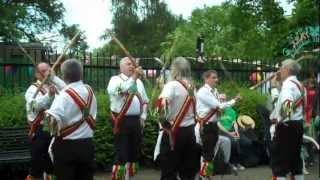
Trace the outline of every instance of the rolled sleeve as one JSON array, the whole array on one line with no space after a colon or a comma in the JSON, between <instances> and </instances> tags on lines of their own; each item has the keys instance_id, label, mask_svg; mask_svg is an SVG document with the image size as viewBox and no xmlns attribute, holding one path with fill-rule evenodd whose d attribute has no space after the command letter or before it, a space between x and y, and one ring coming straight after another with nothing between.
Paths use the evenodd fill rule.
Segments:
<instances>
[{"instance_id":1,"label":"rolled sleeve","mask_svg":"<svg viewBox=\"0 0 320 180\"><path fill-rule=\"evenodd\" d=\"M60 95L56 97L53 102L51 106L46 112L47 115L48 113L48 115L53 117L57 122L61 123L63 119L65 112L64 112L66 107L64 106L65 102L65 97L64 99L63 95Z\"/></svg>"},{"instance_id":2,"label":"rolled sleeve","mask_svg":"<svg viewBox=\"0 0 320 180\"><path fill-rule=\"evenodd\" d=\"M66 85L65 82L58 77L57 76L53 76L52 81L55 85L60 92Z\"/></svg>"},{"instance_id":3,"label":"rolled sleeve","mask_svg":"<svg viewBox=\"0 0 320 180\"><path fill-rule=\"evenodd\" d=\"M175 89L172 83L169 82L168 84L165 84L163 89L159 97L159 98L163 98L168 100L171 101L174 97L174 91Z\"/></svg>"},{"instance_id":4,"label":"rolled sleeve","mask_svg":"<svg viewBox=\"0 0 320 180\"><path fill-rule=\"evenodd\" d=\"M33 98L34 95L37 90L37 87L33 86L30 86L27 91L25 95L25 99L29 108L27 108L38 112L39 111L46 108L50 104L51 100L47 92L44 96L38 96L35 98Z\"/></svg>"}]
</instances>

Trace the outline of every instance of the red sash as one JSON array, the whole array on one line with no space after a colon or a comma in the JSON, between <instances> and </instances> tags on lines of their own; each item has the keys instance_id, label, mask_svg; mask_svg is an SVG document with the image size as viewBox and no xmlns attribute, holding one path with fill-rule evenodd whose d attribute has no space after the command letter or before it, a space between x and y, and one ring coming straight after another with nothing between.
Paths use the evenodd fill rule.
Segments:
<instances>
[{"instance_id":1,"label":"red sash","mask_svg":"<svg viewBox=\"0 0 320 180\"><path fill-rule=\"evenodd\" d=\"M39 89L43 96L44 95L47 93L46 89L45 89L42 87ZM34 83L31 85L33 85L38 88L39 88L40 85L38 83Z\"/></svg>"},{"instance_id":2,"label":"red sash","mask_svg":"<svg viewBox=\"0 0 320 180\"><path fill-rule=\"evenodd\" d=\"M305 98L304 93L305 95L304 88L304 87L297 82L292 80L289 80L292 82L297 86L300 91L301 95L301 97L295 101L295 106L294 104L295 108L296 108L300 106L306 107L305 106Z\"/></svg>"},{"instance_id":3,"label":"red sash","mask_svg":"<svg viewBox=\"0 0 320 180\"><path fill-rule=\"evenodd\" d=\"M211 109L208 114L204 117L202 118L198 117L197 120L199 122L201 123L199 124L206 124L212 116L218 112L219 110L219 108L214 108L216 109Z\"/></svg>"},{"instance_id":4,"label":"red sash","mask_svg":"<svg viewBox=\"0 0 320 180\"><path fill-rule=\"evenodd\" d=\"M65 91L73 100L76 104L82 113L86 107L90 112L91 104L92 104L93 92L91 88L87 85L86 86L86 87L89 93L88 95L87 102L84 101L74 89L70 88ZM71 125L61 129L60 131L60 135L61 137L65 137L69 135L79 128L82 124L82 123L86 122L91 129L94 130L95 126L95 121L91 114L90 114L86 117L82 117L82 119L76 122Z\"/></svg>"},{"instance_id":5,"label":"red sash","mask_svg":"<svg viewBox=\"0 0 320 180\"><path fill-rule=\"evenodd\" d=\"M31 121L30 128L28 134L29 138L32 138L36 130L39 126L43 120L45 116L44 110L43 110L41 111L40 111L32 122ZM44 88L40 88L40 91L42 95L45 95L47 92ZM40 84L36 83L31 84L38 88Z\"/></svg>"},{"instance_id":6,"label":"red sash","mask_svg":"<svg viewBox=\"0 0 320 180\"><path fill-rule=\"evenodd\" d=\"M45 115L44 110L43 110L39 112L34 120L31 122L30 127L28 134L29 138L32 138L36 130L39 126L42 120L44 119Z\"/></svg>"},{"instance_id":7,"label":"red sash","mask_svg":"<svg viewBox=\"0 0 320 180\"><path fill-rule=\"evenodd\" d=\"M127 94L123 94L126 96L124 105L122 107L119 113L117 113L111 112L111 116L113 124L114 124L113 133L116 134L118 133L120 129L120 125L122 122L131 104L134 97L134 96L138 96L137 97L140 103L140 114L142 111L143 105L142 101L143 102L142 98L139 93L125 93Z\"/></svg>"},{"instance_id":8,"label":"red sash","mask_svg":"<svg viewBox=\"0 0 320 180\"><path fill-rule=\"evenodd\" d=\"M180 110L175 118L174 122L171 128L171 130L173 137L173 144L175 144L175 140L181 123L183 119L188 111L190 106L192 105L194 115L196 115L195 112L195 100L194 96L191 96L188 94ZM186 90L189 93L187 86L181 81L178 80L178 81Z\"/></svg>"}]
</instances>

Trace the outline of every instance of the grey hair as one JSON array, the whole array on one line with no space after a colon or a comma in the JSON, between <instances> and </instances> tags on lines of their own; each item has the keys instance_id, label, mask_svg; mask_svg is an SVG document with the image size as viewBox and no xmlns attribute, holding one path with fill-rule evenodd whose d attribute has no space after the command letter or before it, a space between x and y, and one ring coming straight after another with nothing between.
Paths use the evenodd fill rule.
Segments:
<instances>
[{"instance_id":1,"label":"grey hair","mask_svg":"<svg viewBox=\"0 0 320 180\"><path fill-rule=\"evenodd\" d=\"M205 71L202 75L202 78L204 82L211 74L219 75L218 74L216 70L215 70L209 70Z\"/></svg>"},{"instance_id":2,"label":"grey hair","mask_svg":"<svg viewBox=\"0 0 320 180\"><path fill-rule=\"evenodd\" d=\"M120 60L119 64L120 66L126 61L131 59L128 57L124 57Z\"/></svg>"},{"instance_id":3,"label":"grey hair","mask_svg":"<svg viewBox=\"0 0 320 180\"><path fill-rule=\"evenodd\" d=\"M184 79L191 80L191 69L189 61L182 57L179 57L175 58L170 68L171 72L171 79L174 80L180 80Z\"/></svg>"},{"instance_id":4,"label":"grey hair","mask_svg":"<svg viewBox=\"0 0 320 180\"><path fill-rule=\"evenodd\" d=\"M82 64L76 59L69 59L62 63L61 67L61 71L63 76L64 81L66 81L66 83L70 83L82 80L82 76L83 72Z\"/></svg>"},{"instance_id":5,"label":"grey hair","mask_svg":"<svg viewBox=\"0 0 320 180\"><path fill-rule=\"evenodd\" d=\"M289 71L290 75L296 75L300 72L301 68L300 64L298 64L295 60L291 59L287 59L283 61L282 62L282 66L280 67L285 68L287 68Z\"/></svg>"}]
</instances>

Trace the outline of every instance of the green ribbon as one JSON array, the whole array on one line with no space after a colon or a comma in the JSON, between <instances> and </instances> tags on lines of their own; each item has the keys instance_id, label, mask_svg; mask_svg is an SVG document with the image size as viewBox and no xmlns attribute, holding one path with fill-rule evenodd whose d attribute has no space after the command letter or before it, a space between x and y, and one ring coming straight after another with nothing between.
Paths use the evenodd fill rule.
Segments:
<instances>
[{"instance_id":1,"label":"green ribbon","mask_svg":"<svg viewBox=\"0 0 320 180\"><path fill-rule=\"evenodd\" d=\"M46 115L43 120L44 124L43 122L43 131L50 132L49 123L49 119Z\"/></svg>"},{"instance_id":2,"label":"green ribbon","mask_svg":"<svg viewBox=\"0 0 320 180\"><path fill-rule=\"evenodd\" d=\"M90 110L88 106L85 106L82 113L84 118L87 118L90 114Z\"/></svg>"},{"instance_id":3,"label":"green ribbon","mask_svg":"<svg viewBox=\"0 0 320 180\"><path fill-rule=\"evenodd\" d=\"M137 84L135 83L131 86L130 87L128 91L130 93L137 93L138 91Z\"/></svg>"}]
</instances>

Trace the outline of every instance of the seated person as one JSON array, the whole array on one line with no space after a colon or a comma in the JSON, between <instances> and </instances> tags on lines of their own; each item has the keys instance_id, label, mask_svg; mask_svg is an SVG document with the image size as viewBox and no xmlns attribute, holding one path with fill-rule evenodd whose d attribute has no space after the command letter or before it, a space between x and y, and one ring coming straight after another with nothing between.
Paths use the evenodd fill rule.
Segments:
<instances>
[{"instance_id":1,"label":"seated person","mask_svg":"<svg viewBox=\"0 0 320 180\"><path fill-rule=\"evenodd\" d=\"M221 132L220 135L224 136L230 139L232 145L231 149L231 153L230 162L233 166L231 167L235 170L243 170L246 168L240 164L240 142L239 144L240 135L238 131L238 126L236 122L237 115L233 108L229 107L224 110L222 115L218 123L218 126Z\"/></svg>"}]
</instances>

